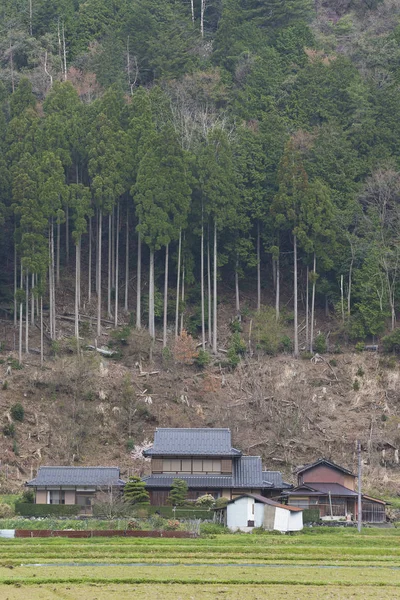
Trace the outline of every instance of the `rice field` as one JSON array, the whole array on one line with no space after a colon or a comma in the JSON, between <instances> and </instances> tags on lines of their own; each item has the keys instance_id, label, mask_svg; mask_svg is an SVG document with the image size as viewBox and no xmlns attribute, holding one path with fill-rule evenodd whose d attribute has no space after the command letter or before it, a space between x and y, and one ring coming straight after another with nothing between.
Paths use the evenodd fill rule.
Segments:
<instances>
[{"instance_id":1,"label":"rice field","mask_svg":"<svg viewBox=\"0 0 400 600\"><path fill-rule=\"evenodd\" d=\"M317 528L294 535L256 534L219 535L197 539L105 538L81 539L55 538L0 539L0 598L9 600L62 598L97 600L122 599L126 597L167 600L181 600L221 598L254 600L268 597L287 600L340 599L369 599L381 600L400 598L400 529L365 529L360 535L354 530Z\"/></svg>"}]
</instances>

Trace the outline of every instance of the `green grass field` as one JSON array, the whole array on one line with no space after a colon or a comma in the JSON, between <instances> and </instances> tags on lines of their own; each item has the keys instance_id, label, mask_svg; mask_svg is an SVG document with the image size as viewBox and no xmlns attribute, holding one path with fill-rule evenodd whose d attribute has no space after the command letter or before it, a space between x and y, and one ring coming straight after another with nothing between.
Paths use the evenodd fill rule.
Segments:
<instances>
[{"instance_id":1,"label":"green grass field","mask_svg":"<svg viewBox=\"0 0 400 600\"><path fill-rule=\"evenodd\" d=\"M340 599L368 599L383 600L400 598L400 530L365 529L360 535L355 530L315 528L293 536L286 536L278 534L224 535L198 539L101 538L85 539L48 538L0 540L0 598L9 600L62 598L97 600L122 599L126 597L169 600L181 600L221 598L254 600L268 597L287 600Z\"/></svg>"}]
</instances>

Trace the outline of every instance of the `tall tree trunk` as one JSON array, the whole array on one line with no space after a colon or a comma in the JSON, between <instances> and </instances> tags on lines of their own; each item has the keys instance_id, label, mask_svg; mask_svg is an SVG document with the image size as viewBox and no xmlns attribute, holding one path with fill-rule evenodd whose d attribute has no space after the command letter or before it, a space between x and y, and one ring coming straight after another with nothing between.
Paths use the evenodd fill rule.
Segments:
<instances>
[{"instance_id":1,"label":"tall tree trunk","mask_svg":"<svg viewBox=\"0 0 400 600\"><path fill-rule=\"evenodd\" d=\"M27 271L26 276L26 288L25 293L26 291L25 300L25 353L29 355L29 275Z\"/></svg>"},{"instance_id":2,"label":"tall tree trunk","mask_svg":"<svg viewBox=\"0 0 400 600\"><path fill-rule=\"evenodd\" d=\"M88 302L90 303L91 299L92 285L92 219L93 218L89 217L89 238L88 259Z\"/></svg>"},{"instance_id":3,"label":"tall tree trunk","mask_svg":"<svg viewBox=\"0 0 400 600\"><path fill-rule=\"evenodd\" d=\"M21 290L21 295L19 307L19 363L22 364L22 344L23 324L23 309L22 296L22 292ZM20 284L20 288L22 291L23 287L23 269L22 264L21 262Z\"/></svg>"},{"instance_id":4,"label":"tall tree trunk","mask_svg":"<svg viewBox=\"0 0 400 600\"><path fill-rule=\"evenodd\" d=\"M309 268L307 264L306 275L306 347L308 350L309 346Z\"/></svg>"},{"instance_id":5,"label":"tall tree trunk","mask_svg":"<svg viewBox=\"0 0 400 600\"><path fill-rule=\"evenodd\" d=\"M136 313L136 329L139 330L141 329L141 256L142 252L141 241L141 235L142 234L138 233L138 243L137 266L137 290ZM139 224L140 226L140 219Z\"/></svg>"},{"instance_id":6,"label":"tall tree trunk","mask_svg":"<svg viewBox=\"0 0 400 600\"><path fill-rule=\"evenodd\" d=\"M211 268L210 245L210 237L209 224L208 226L207 249L207 274L208 296L208 336L209 346L212 347L212 304L211 281Z\"/></svg>"},{"instance_id":7,"label":"tall tree trunk","mask_svg":"<svg viewBox=\"0 0 400 600\"><path fill-rule=\"evenodd\" d=\"M66 50L65 31L64 22L63 20L62 29L63 51L63 55L64 73L64 80L67 81L67 69Z\"/></svg>"},{"instance_id":8,"label":"tall tree trunk","mask_svg":"<svg viewBox=\"0 0 400 600\"><path fill-rule=\"evenodd\" d=\"M236 311L237 315L240 315L240 303L239 284L239 275L238 271L239 265L239 261L238 256L236 260L235 275L235 291Z\"/></svg>"},{"instance_id":9,"label":"tall tree trunk","mask_svg":"<svg viewBox=\"0 0 400 600\"><path fill-rule=\"evenodd\" d=\"M354 256L352 256L352 257L349 270L348 283L347 305L347 312L348 316L350 316L351 308L351 301L352 281L352 275L354 260Z\"/></svg>"},{"instance_id":10,"label":"tall tree trunk","mask_svg":"<svg viewBox=\"0 0 400 600\"><path fill-rule=\"evenodd\" d=\"M205 309L204 286L204 233L203 210L203 206L202 209L202 216L201 239L201 319L202 341L202 348L205 352Z\"/></svg>"},{"instance_id":11,"label":"tall tree trunk","mask_svg":"<svg viewBox=\"0 0 400 600\"><path fill-rule=\"evenodd\" d=\"M50 338L53 339L53 322L52 318L53 314L52 307L52 270L51 247L51 225L49 222L49 235L48 239L49 245L49 268L48 266L49 272L49 322Z\"/></svg>"},{"instance_id":12,"label":"tall tree trunk","mask_svg":"<svg viewBox=\"0 0 400 600\"><path fill-rule=\"evenodd\" d=\"M65 227L66 237L65 241L66 251L66 264L69 265L69 256L70 252L69 247L69 208L67 204L66 207L66 222Z\"/></svg>"},{"instance_id":13,"label":"tall tree trunk","mask_svg":"<svg viewBox=\"0 0 400 600\"><path fill-rule=\"evenodd\" d=\"M128 312L129 290L129 207L127 204L126 221L126 233L125 256L125 290L124 305L124 309L126 313Z\"/></svg>"},{"instance_id":14,"label":"tall tree trunk","mask_svg":"<svg viewBox=\"0 0 400 600\"><path fill-rule=\"evenodd\" d=\"M81 254L82 242L82 238L80 235L79 239L78 248L79 252L78 271L78 309L82 308L81 307Z\"/></svg>"},{"instance_id":15,"label":"tall tree trunk","mask_svg":"<svg viewBox=\"0 0 400 600\"><path fill-rule=\"evenodd\" d=\"M181 258L182 236L182 232L180 229L179 233L178 254L177 275L176 298L175 324L175 338L179 337L178 336L179 326L179 316L180 294L180 282L181 262Z\"/></svg>"},{"instance_id":16,"label":"tall tree trunk","mask_svg":"<svg viewBox=\"0 0 400 600\"><path fill-rule=\"evenodd\" d=\"M115 252L115 307L114 324L116 328L118 325L118 315L119 293L119 236L120 206L119 201L117 206L116 223L116 231L115 235L116 239Z\"/></svg>"},{"instance_id":17,"label":"tall tree trunk","mask_svg":"<svg viewBox=\"0 0 400 600\"><path fill-rule=\"evenodd\" d=\"M98 212L98 224L97 247L97 304L97 335L100 336L101 334L101 283L102 276L101 278L102 246L101 240L102 236L102 211L101 208Z\"/></svg>"},{"instance_id":18,"label":"tall tree trunk","mask_svg":"<svg viewBox=\"0 0 400 600\"><path fill-rule=\"evenodd\" d=\"M260 311L261 305L261 268L260 245L260 224L258 220L257 225L257 311Z\"/></svg>"},{"instance_id":19,"label":"tall tree trunk","mask_svg":"<svg viewBox=\"0 0 400 600\"><path fill-rule=\"evenodd\" d=\"M190 0L191 4L191 14L192 22L193 24L195 20L194 11L194 0Z\"/></svg>"},{"instance_id":20,"label":"tall tree trunk","mask_svg":"<svg viewBox=\"0 0 400 600\"><path fill-rule=\"evenodd\" d=\"M149 305L148 309L149 317L149 333L151 338L155 339L155 329L154 306L154 250L150 248L149 267Z\"/></svg>"},{"instance_id":21,"label":"tall tree trunk","mask_svg":"<svg viewBox=\"0 0 400 600\"><path fill-rule=\"evenodd\" d=\"M167 317L168 287L168 283L169 249L169 244L167 244L165 251L165 267L164 290L164 303L163 326L163 347L167 347Z\"/></svg>"},{"instance_id":22,"label":"tall tree trunk","mask_svg":"<svg viewBox=\"0 0 400 600\"><path fill-rule=\"evenodd\" d=\"M206 5L206 0L200 0L201 5L200 6L200 28L201 36L203 39L204 35L204 17Z\"/></svg>"},{"instance_id":23,"label":"tall tree trunk","mask_svg":"<svg viewBox=\"0 0 400 600\"><path fill-rule=\"evenodd\" d=\"M276 259L276 288L275 303L276 321L279 321L280 315L280 260L279 253Z\"/></svg>"},{"instance_id":24,"label":"tall tree trunk","mask_svg":"<svg viewBox=\"0 0 400 600\"><path fill-rule=\"evenodd\" d=\"M31 279L31 325L34 326L35 324L35 276L32 272Z\"/></svg>"},{"instance_id":25,"label":"tall tree trunk","mask_svg":"<svg viewBox=\"0 0 400 600\"><path fill-rule=\"evenodd\" d=\"M14 325L16 328L17 324L17 312L18 308L17 303L17 274L18 270L17 261L17 245L15 239L15 233L14 236Z\"/></svg>"},{"instance_id":26,"label":"tall tree trunk","mask_svg":"<svg viewBox=\"0 0 400 600\"><path fill-rule=\"evenodd\" d=\"M56 282L58 286L60 282L60 223L58 220L57 225L57 247L56 268Z\"/></svg>"},{"instance_id":27,"label":"tall tree trunk","mask_svg":"<svg viewBox=\"0 0 400 600\"><path fill-rule=\"evenodd\" d=\"M272 265L273 283L273 287L276 292L277 271L276 259L272 257Z\"/></svg>"},{"instance_id":28,"label":"tall tree trunk","mask_svg":"<svg viewBox=\"0 0 400 600\"><path fill-rule=\"evenodd\" d=\"M108 274L107 297L107 310L108 318L112 318L111 311L111 275L112 253L112 223L111 214L109 214L108 219Z\"/></svg>"},{"instance_id":29,"label":"tall tree trunk","mask_svg":"<svg viewBox=\"0 0 400 600\"><path fill-rule=\"evenodd\" d=\"M298 289L297 258L297 237L295 234L293 239L294 253L294 355L296 359L299 355L298 327Z\"/></svg>"},{"instance_id":30,"label":"tall tree trunk","mask_svg":"<svg viewBox=\"0 0 400 600\"><path fill-rule=\"evenodd\" d=\"M116 240L115 219L115 207L114 205L112 210L111 231L111 289L115 288L115 244Z\"/></svg>"},{"instance_id":31,"label":"tall tree trunk","mask_svg":"<svg viewBox=\"0 0 400 600\"><path fill-rule=\"evenodd\" d=\"M314 251L313 266L313 281L312 290L311 313L311 319L310 342L310 352L313 352L314 333L315 307L315 303L316 281L316 254Z\"/></svg>"},{"instance_id":32,"label":"tall tree trunk","mask_svg":"<svg viewBox=\"0 0 400 600\"><path fill-rule=\"evenodd\" d=\"M212 347L215 354L217 353L217 228L215 220L214 223L214 236L213 259L213 345Z\"/></svg>"},{"instance_id":33,"label":"tall tree trunk","mask_svg":"<svg viewBox=\"0 0 400 600\"><path fill-rule=\"evenodd\" d=\"M96 294L97 296L99 292L98 287L99 278L98 269L98 264L99 244L98 236L99 232L99 210L97 207L96 212L96 227L97 231L96 248L96 267L95 282L95 286Z\"/></svg>"},{"instance_id":34,"label":"tall tree trunk","mask_svg":"<svg viewBox=\"0 0 400 600\"><path fill-rule=\"evenodd\" d=\"M40 353L41 365L43 368L44 356L44 340L43 319L43 297L41 294L40 299Z\"/></svg>"},{"instance_id":35,"label":"tall tree trunk","mask_svg":"<svg viewBox=\"0 0 400 600\"><path fill-rule=\"evenodd\" d=\"M80 260L80 256L79 241L75 246L76 259L75 270L75 327L74 331L75 337L77 341L77 346L79 343L79 278Z\"/></svg>"},{"instance_id":36,"label":"tall tree trunk","mask_svg":"<svg viewBox=\"0 0 400 600\"><path fill-rule=\"evenodd\" d=\"M184 312L183 308L185 300L185 260L183 256L182 261L182 282L181 301L181 305L182 307L180 319L180 334L182 334L184 321Z\"/></svg>"},{"instance_id":37,"label":"tall tree trunk","mask_svg":"<svg viewBox=\"0 0 400 600\"><path fill-rule=\"evenodd\" d=\"M56 339L56 318L55 295L55 271L54 232L54 221L51 217L50 236L50 258L51 284L49 283L50 297L51 299L50 304L51 322L52 340Z\"/></svg>"}]
</instances>

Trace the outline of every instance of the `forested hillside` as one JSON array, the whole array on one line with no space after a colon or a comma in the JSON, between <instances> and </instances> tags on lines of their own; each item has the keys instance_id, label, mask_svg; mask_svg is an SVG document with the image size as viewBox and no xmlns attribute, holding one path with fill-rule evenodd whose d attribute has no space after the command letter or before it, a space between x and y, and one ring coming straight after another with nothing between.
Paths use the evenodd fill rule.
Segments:
<instances>
[{"instance_id":1,"label":"forested hillside","mask_svg":"<svg viewBox=\"0 0 400 600\"><path fill-rule=\"evenodd\" d=\"M17 0L4 0L1 9L1 139L0 188L2 228L1 305L33 323L45 302L49 336L56 340L57 293L63 268L75 264L76 284L75 315L83 303L97 297L97 335L101 334L101 316L118 321L121 311L130 312L137 328L146 323L153 338L157 320L164 322L164 345L167 341L167 322L198 334L218 351L217 288L225 284L235 289L237 314L242 308L241 287L254 287L257 309L261 308L265 288L279 320L282 286L293 295L293 352L299 354L297 305L307 318L306 344L312 349L315 302L336 315L346 337L357 340L395 328L399 283L400 102L399 85L400 1L380 1L240 0L162 0ZM196 317L185 324L185 304L193 303ZM78 318L74 336L79 337Z\"/></svg>"},{"instance_id":2,"label":"forested hillside","mask_svg":"<svg viewBox=\"0 0 400 600\"><path fill-rule=\"evenodd\" d=\"M243 357L319 353L328 348L339 353L349 343L370 343L394 329L388 349L398 346L396 324L400 287L400 0L48 0L2 0L0 8L0 305L4 326L3 348L19 351L19 363L26 363L28 352L40 352L42 365L47 356L103 343L122 351L134 329L135 361L141 377L141 358L151 363L157 343L165 348L159 359L168 374L177 355L204 367L218 356L218 368L234 369ZM344 366L348 394L356 391L353 370ZM274 431L283 409L277 406L268 413ZM208 424L234 424L214 412ZM83 452L70 448L65 455L70 461ZM343 447L351 448L355 437L349 433ZM332 366L326 365L333 381L340 382ZM74 388L74 403L86 398ZM166 424L160 412L152 423ZM238 381L231 385L240 401ZM187 391L184 385L178 397L185 400ZM186 387L200 394L193 381ZM149 391L141 386L141 400Z\"/></svg>"}]
</instances>

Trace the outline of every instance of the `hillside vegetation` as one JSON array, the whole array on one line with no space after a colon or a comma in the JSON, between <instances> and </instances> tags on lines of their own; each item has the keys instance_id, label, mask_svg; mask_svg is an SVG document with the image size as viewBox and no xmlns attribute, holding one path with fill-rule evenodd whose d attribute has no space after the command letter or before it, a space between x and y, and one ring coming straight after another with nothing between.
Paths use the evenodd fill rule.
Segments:
<instances>
[{"instance_id":1,"label":"hillside vegetation","mask_svg":"<svg viewBox=\"0 0 400 600\"><path fill-rule=\"evenodd\" d=\"M155 425L230 425L237 445L247 452L261 453L267 464L290 472L291 466L324 454L352 467L355 439L361 438L373 486L385 484L378 466L398 459L397 361L377 354L353 354L353 349L376 344L385 334L384 349L396 352L400 341L396 325L399 293L400 103L399 84L400 0L212 0L4 0L1 4L0 59L0 298L4 376L0 405L4 409L3 474L11 486L43 462L110 462L144 470L147 465L131 462L130 450L150 438ZM26 418L15 423L8 411L21 401ZM107 346L114 355L110 361L86 346ZM325 358L310 361L315 351Z\"/></svg>"}]
</instances>

